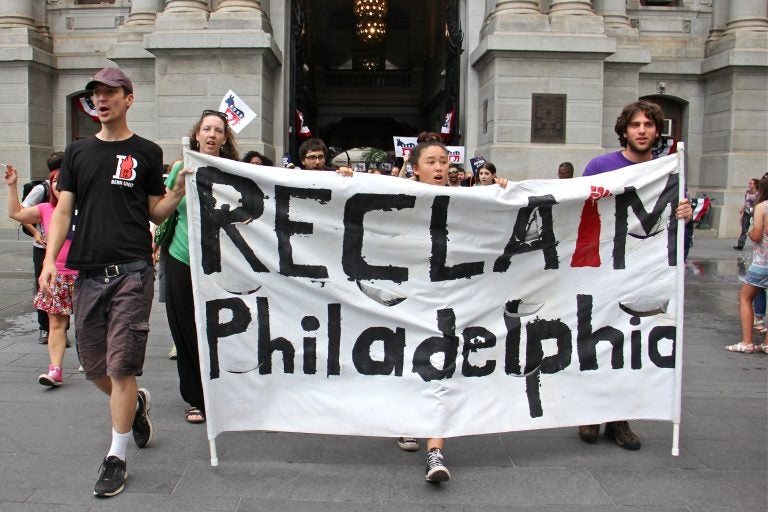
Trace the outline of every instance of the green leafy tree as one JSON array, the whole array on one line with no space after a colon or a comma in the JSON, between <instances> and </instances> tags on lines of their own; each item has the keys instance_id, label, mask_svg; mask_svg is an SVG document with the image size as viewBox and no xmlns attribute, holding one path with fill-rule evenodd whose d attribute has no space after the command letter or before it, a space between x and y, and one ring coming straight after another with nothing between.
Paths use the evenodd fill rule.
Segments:
<instances>
[{"instance_id":1,"label":"green leafy tree","mask_svg":"<svg viewBox=\"0 0 768 512\"><path fill-rule=\"evenodd\" d=\"M387 161L387 155L386 151L373 147L369 147L362 152L361 157L363 160L369 167L373 164L379 164Z\"/></svg>"}]
</instances>

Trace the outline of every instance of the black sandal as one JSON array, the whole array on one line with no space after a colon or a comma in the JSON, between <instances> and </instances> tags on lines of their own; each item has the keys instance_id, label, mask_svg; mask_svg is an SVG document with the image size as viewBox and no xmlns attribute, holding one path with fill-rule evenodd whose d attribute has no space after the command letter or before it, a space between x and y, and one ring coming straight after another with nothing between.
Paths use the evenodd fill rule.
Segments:
<instances>
[{"instance_id":1,"label":"black sandal","mask_svg":"<svg viewBox=\"0 0 768 512\"><path fill-rule=\"evenodd\" d=\"M186 408L185 413L186 421L192 424L200 424L206 421L204 413L200 409L196 407L191 407L187 409Z\"/></svg>"}]
</instances>

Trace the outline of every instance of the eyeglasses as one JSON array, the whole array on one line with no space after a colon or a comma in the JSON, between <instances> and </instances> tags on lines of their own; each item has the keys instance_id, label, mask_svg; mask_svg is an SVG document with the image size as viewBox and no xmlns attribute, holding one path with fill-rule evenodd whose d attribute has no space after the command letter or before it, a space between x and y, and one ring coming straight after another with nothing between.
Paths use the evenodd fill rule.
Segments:
<instances>
[{"instance_id":1,"label":"eyeglasses","mask_svg":"<svg viewBox=\"0 0 768 512\"><path fill-rule=\"evenodd\" d=\"M325 160L325 156L323 155L306 155L304 159L307 160L314 161L318 161Z\"/></svg>"},{"instance_id":2,"label":"eyeglasses","mask_svg":"<svg viewBox=\"0 0 768 512\"><path fill-rule=\"evenodd\" d=\"M214 115L218 117L223 120L226 124L228 123L228 119L226 114L222 112L213 110L204 110L201 117L206 117L212 115Z\"/></svg>"}]
</instances>

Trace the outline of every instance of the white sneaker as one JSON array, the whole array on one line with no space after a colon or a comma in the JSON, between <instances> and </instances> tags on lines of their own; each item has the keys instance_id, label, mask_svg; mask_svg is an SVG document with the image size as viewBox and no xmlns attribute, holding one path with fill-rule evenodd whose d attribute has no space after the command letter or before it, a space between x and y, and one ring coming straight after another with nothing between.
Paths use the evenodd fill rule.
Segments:
<instances>
[{"instance_id":1,"label":"white sneaker","mask_svg":"<svg viewBox=\"0 0 768 512\"><path fill-rule=\"evenodd\" d=\"M400 449L411 452L419 450L419 445L418 440L412 437L398 437L397 443Z\"/></svg>"}]
</instances>

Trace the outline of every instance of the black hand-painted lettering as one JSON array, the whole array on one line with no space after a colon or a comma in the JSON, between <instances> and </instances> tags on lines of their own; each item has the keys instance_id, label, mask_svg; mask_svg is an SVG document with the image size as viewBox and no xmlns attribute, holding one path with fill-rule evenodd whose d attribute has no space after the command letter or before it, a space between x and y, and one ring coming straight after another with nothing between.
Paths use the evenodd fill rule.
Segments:
<instances>
[{"instance_id":1,"label":"black hand-painted lettering","mask_svg":"<svg viewBox=\"0 0 768 512\"><path fill-rule=\"evenodd\" d=\"M469 360L470 353L475 353L484 348L490 348L496 346L496 336L487 329L479 326L466 327L462 332L462 337L464 341L462 351L463 362L462 365L462 375L466 377L482 377L492 374L496 366L496 361L492 360L487 360L484 365L480 366L472 364Z\"/></svg>"},{"instance_id":2,"label":"black hand-painted lettering","mask_svg":"<svg viewBox=\"0 0 768 512\"><path fill-rule=\"evenodd\" d=\"M641 330L632 330L630 334L631 359L630 363L633 370L642 369L642 349Z\"/></svg>"},{"instance_id":3,"label":"black hand-painted lettering","mask_svg":"<svg viewBox=\"0 0 768 512\"><path fill-rule=\"evenodd\" d=\"M494 263L493 272L505 272L510 268L512 256L535 251L541 251L544 258L544 269L555 269L559 268L557 249L558 242L554 234L552 208L557 203L552 195L529 196L529 206L521 208L518 212L511 237L504 249L502 255L498 257ZM531 228L534 222L536 214L541 221L538 234L531 233Z\"/></svg>"},{"instance_id":4,"label":"black hand-painted lettering","mask_svg":"<svg viewBox=\"0 0 768 512\"><path fill-rule=\"evenodd\" d=\"M196 178L200 207L202 258L203 273L207 275L221 271L220 231L224 231L254 272L268 272L267 267L257 258L248 244L243 238L235 224L258 219L264 212L264 194L255 182L248 178L225 173L214 167L202 167L197 170ZM238 191L241 205L224 204L217 210L216 199L213 194L213 185L227 185Z\"/></svg>"},{"instance_id":5,"label":"black hand-painted lettering","mask_svg":"<svg viewBox=\"0 0 768 512\"><path fill-rule=\"evenodd\" d=\"M402 376L404 362L405 332L404 328L398 328L394 331L384 327L369 327L359 335L353 347L352 360L357 371L363 375L389 375ZM371 348L374 343L379 341L383 343L384 352L383 361L374 360L371 356Z\"/></svg>"},{"instance_id":6,"label":"black hand-painted lettering","mask_svg":"<svg viewBox=\"0 0 768 512\"><path fill-rule=\"evenodd\" d=\"M599 341L609 341L612 346L611 364L613 369L624 368L623 351L624 337L621 331L615 328L608 326L592 331L592 316L593 296L578 294L577 299L577 349L581 371L598 370L596 347Z\"/></svg>"},{"instance_id":7,"label":"black hand-painted lettering","mask_svg":"<svg viewBox=\"0 0 768 512\"><path fill-rule=\"evenodd\" d=\"M448 235L447 219L450 196L436 196L433 201L430 225L430 234L432 245L430 260L430 278L432 282L436 282L469 278L483 273L484 267L484 262L466 262L446 267Z\"/></svg>"},{"instance_id":8,"label":"black hand-painted lettering","mask_svg":"<svg viewBox=\"0 0 768 512\"><path fill-rule=\"evenodd\" d=\"M526 324L526 368L525 373L529 373L539 365L541 372L535 372L526 377L526 393L529 406L529 413L532 418L541 417L543 413L540 392L540 374L554 374L568 367L571 363L572 343L572 335L568 326L560 320L550 320L536 319ZM543 340L554 339L557 347L557 353L544 358Z\"/></svg>"},{"instance_id":9,"label":"black hand-painted lettering","mask_svg":"<svg viewBox=\"0 0 768 512\"><path fill-rule=\"evenodd\" d=\"M290 341L282 337L271 339L269 307L268 299L264 297L257 297L258 333L258 352L259 370L260 374L272 374L272 356L273 352L278 351L282 352L283 358L283 372L287 374L294 374L294 363L295 349Z\"/></svg>"},{"instance_id":10,"label":"black hand-painted lettering","mask_svg":"<svg viewBox=\"0 0 768 512\"><path fill-rule=\"evenodd\" d=\"M437 328L444 336L430 337L421 342L415 351L413 358L413 371L419 374L424 381L440 380L452 377L456 367L456 359L458 354L459 340L455 333L456 326L455 315L452 309L446 308L437 311ZM436 368L430 360L431 356L439 352L444 352L444 363L442 369Z\"/></svg>"},{"instance_id":11,"label":"black hand-painted lettering","mask_svg":"<svg viewBox=\"0 0 768 512\"><path fill-rule=\"evenodd\" d=\"M649 349L649 359L659 368L675 368L676 346L676 330L675 326L656 326L650 332L648 341ZM659 351L659 342L665 339L672 341L672 353L667 356L662 356Z\"/></svg>"},{"instance_id":12,"label":"black hand-painted lettering","mask_svg":"<svg viewBox=\"0 0 768 512\"><path fill-rule=\"evenodd\" d=\"M645 234L648 235L655 231L662 220L662 216L667 210L668 234L668 266L676 266L677 242L677 223L674 213L674 208L677 204L677 193L679 185L679 179L677 174L670 174L668 178L664 190L655 203L651 212L647 212L634 187L627 187L623 193L616 195L615 207L616 213L614 244L612 256L614 269L625 269L626 240L629 230L628 221L630 207L638 219Z\"/></svg>"},{"instance_id":13,"label":"black hand-painted lettering","mask_svg":"<svg viewBox=\"0 0 768 512\"><path fill-rule=\"evenodd\" d=\"M505 373L508 375L512 374L516 375L520 375L522 371L520 361L521 327L520 317L504 314L504 320L507 331L505 346ZM506 311L514 314L518 312L518 308L522 301L518 299L512 301L508 301L505 306Z\"/></svg>"},{"instance_id":14,"label":"black hand-painted lettering","mask_svg":"<svg viewBox=\"0 0 768 512\"><path fill-rule=\"evenodd\" d=\"M317 341L315 336L305 336L303 340L303 366L304 374L311 375L316 374L317 353ZM305 316L301 322L302 328L307 332L312 332L318 330L320 326L319 320L313 316Z\"/></svg>"},{"instance_id":15,"label":"black hand-painted lettering","mask_svg":"<svg viewBox=\"0 0 768 512\"><path fill-rule=\"evenodd\" d=\"M341 304L328 304L327 308L328 320L328 338L327 375L340 375L340 355L341 333Z\"/></svg>"},{"instance_id":16,"label":"black hand-painted lettering","mask_svg":"<svg viewBox=\"0 0 768 512\"><path fill-rule=\"evenodd\" d=\"M241 298L228 298L207 301L205 305L206 309L206 336L209 347L210 371L210 380L219 379L220 371L218 353L218 344L220 339L237 334L244 333L247 329L251 322L251 314L249 308ZM220 324L220 314L221 310L229 310L231 314L231 320Z\"/></svg>"},{"instance_id":17,"label":"black hand-painted lettering","mask_svg":"<svg viewBox=\"0 0 768 512\"><path fill-rule=\"evenodd\" d=\"M290 220L290 212L291 198L306 199L312 199L321 203L327 203L331 198L331 191L327 189L308 189L275 185L275 202L276 208L275 231L277 236L280 274L291 277L307 277L317 279L328 278L328 272L326 266L298 264L293 261L293 251L290 238L295 234L313 234L313 223L294 221Z\"/></svg>"},{"instance_id":18,"label":"black hand-painted lettering","mask_svg":"<svg viewBox=\"0 0 768 512\"><path fill-rule=\"evenodd\" d=\"M363 256L364 217L367 212L378 210L387 211L413 208L415 201L415 197L401 194L360 194L350 197L346 202L344 214L344 231L342 261L343 269L350 280L388 280L398 283L408 281L408 267L383 266L374 266L367 263Z\"/></svg>"}]
</instances>

